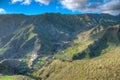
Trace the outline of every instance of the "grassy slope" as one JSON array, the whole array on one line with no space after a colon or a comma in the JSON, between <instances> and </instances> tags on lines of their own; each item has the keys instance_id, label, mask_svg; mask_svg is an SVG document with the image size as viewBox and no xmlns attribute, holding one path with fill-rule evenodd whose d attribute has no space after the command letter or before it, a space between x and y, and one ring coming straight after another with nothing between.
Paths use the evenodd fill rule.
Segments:
<instances>
[{"instance_id":1,"label":"grassy slope","mask_svg":"<svg viewBox=\"0 0 120 80\"><path fill-rule=\"evenodd\" d=\"M112 42L108 39L112 39L112 37L120 37L115 34L117 34L117 30L115 29L119 29L118 26L114 26L116 27L111 27L113 31L107 29L105 34L103 36L105 36L109 35L110 36L106 37L108 41L107 43L108 47L102 49L99 57L94 58L90 59L76 60L77 61L68 62L64 61L66 62L59 61L64 58L69 59L69 57L73 55L74 54L76 54L81 51L82 48L83 50L87 47L81 47L83 46L91 44L92 43L87 43L90 41L86 39L87 38L89 37L84 35L89 35L89 31L87 32L83 35L85 38L86 40L85 42L82 40L85 44L85 45L80 44L82 36L81 35L83 34L80 34L78 40L75 40L70 48L68 48L64 50L64 54L63 53L59 53L55 54L55 58L56 57L62 58L60 60L56 60L47 67L42 68L41 70L34 73L32 74L35 76L41 77L46 80L119 80L120 78L119 76L120 72L120 62L119 64L120 58L119 60L120 54L120 46L118 44L117 46L115 45L120 43L114 42ZM100 38L100 36L102 37L102 35L99 35ZM66 55L67 53L67 56L64 55ZM104 41L100 41L102 42ZM101 43L103 44L105 43ZM97 36L98 38L98 35Z\"/></svg>"},{"instance_id":2,"label":"grassy slope","mask_svg":"<svg viewBox=\"0 0 120 80\"><path fill-rule=\"evenodd\" d=\"M34 25L27 26L20 29L3 48L0 49L0 55L2 55L6 53L8 58L12 58L16 57L20 59L22 58L27 62L32 58L31 54L34 53L37 47L38 46L34 45L34 41L37 45L37 40L39 39L37 36L41 37L40 41L42 42L40 43L38 40L38 44L43 44L41 50L45 51L44 53L49 56L53 56L54 55L49 55L46 51L51 52L52 53L54 52L54 48L53 47L55 47L51 42L54 42L51 40L56 40L56 43L61 41L65 41L67 40L65 34L70 33L69 34L70 36L71 32L75 32L74 31L77 33L75 36L79 34L80 31L81 30L83 31L87 29L90 29L97 24L96 20L95 18L95 23L93 19L89 19L89 16L85 15L85 21L84 18L77 16L75 17L74 15L73 17L69 15L70 16L63 16L63 19L61 19L60 16L56 18L55 17L57 16L48 15L43 18L35 18L34 23ZM64 78L64 71L68 71L68 75L69 74L72 73L72 74L70 76L76 77L75 75L80 73L79 72L75 74L74 72L73 74L71 70L75 71L73 70L75 69L71 69L73 67L77 68L75 70L78 71L80 67L79 66L83 65L83 73L84 73L84 69L87 70L84 67L85 66L89 63L91 63L90 67L92 68L91 65L94 65L94 58L92 62L92 60L73 61L72 63L57 61L54 62L49 66L50 70L48 69L41 73L41 77L43 78L50 77L47 79L52 80L61 78L60 79L60 80ZM55 56L58 60L60 58L64 60L64 59L68 59L70 60L74 54L77 54L87 48L87 46L93 42L93 39L92 41L87 39L90 33L89 31L79 35L77 40L74 40L70 47L55 54ZM108 25L106 26L113 25L119 23L119 21L114 22L114 19L111 23L111 21L109 21L109 16L106 21L106 23L104 23L104 19L103 22L104 24ZM115 49L112 47L110 47L105 50L103 50L103 53L105 53L111 50L109 53L113 50L110 49ZM37 64L37 70L41 64L44 64L44 60L42 63L40 57L40 61L37 60L39 64ZM18 52L22 57L18 57L20 56L15 54L13 57L13 54L15 53ZM86 74L82 75L83 79L86 79L85 75L89 75L88 74L87 72ZM35 31L35 33L34 32L34 28L40 29L39 31ZM58 35L63 37L59 39L54 36L58 36ZM42 35L41 33L38 35L36 34L37 32L42 32ZM19 28L22 26L23 26L24 21L20 23L22 24ZM10 33L5 33L7 34L1 34L3 35L7 35ZM34 74L39 76L38 73L40 72L36 73ZM26 22L32 24L32 22L28 22L30 21ZM76 78L71 78L72 80L74 79L76 80ZM55 25L53 26L47 26L49 25ZM17 48L18 50L15 52L14 52ZM63 55L62 51L63 53L64 51L65 55ZM56 74L56 70L58 74L57 76ZM64 33L65 33L64 35L60 35ZM45 36L45 38L40 36ZM51 44L49 46L48 43L50 43ZM67 77L65 78L69 80L71 80L67 78ZM68 17L70 17L70 18L68 20ZM60 19L61 20L57 19L58 18L60 18ZM82 19L84 20L81 21L81 18ZM6 31L10 29L8 27L8 29ZM16 30L13 32L16 32L17 28ZM53 52L51 49L53 48ZM67 22L64 24L62 23ZM72 34L70 37L73 36ZM55 49L56 50L58 48L55 48ZM30 20L33 21L33 19ZM5 31L4 28L3 31ZM12 48L9 47L12 46ZM20 51L19 48L19 46L20 47ZM52 19L53 17L53 20L50 19ZM74 22L72 21L75 20ZM77 66L78 66L78 67L74 67ZM80 18L80 22L79 21ZM9 21L8 23L10 23ZM97 31L96 29L95 31ZM83 40L84 42L82 42ZM11 52L9 52L10 50ZM9 55L8 57L8 53ZM95 65L97 65L96 63ZM51 69L52 67L52 71ZM55 70L55 74L54 72ZM81 75L77 75L79 76ZM57 21L58 20L60 21ZM46 23L43 23L44 22ZM101 23L102 25L102 22ZM47 30L49 31L46 31ZM48 35L49 34L51 35ZM68 38L69 40L69 37ZM85 38L85 41L84 40ZM50 47L50 50L49 49ZM21 52L22 51L24 52ZM54 74L51 74L52 73Z\"/></svg>"},{"instance_id":3,"label":"grassy slope","mask_svg":"<svg viewBox=\"0 0 120 80\"><path fill-rule=\"evenodd\" d=\"M88 47L88 45L92 44L94 40L93 39L89 39L89 36L91 32L93 29L90 30L79 34L78 33L77 39L76 39L70 44L71 46L66 49L63 50L58 52L53 56L56 58L62 60L68 60L68 61L72 59L72 56L80 52L81 52Z\"/></svg>"},{"instance_id":4,"label":"grassy slope","mask_svg":"<svg viewBox=\"0 0 120 80\"><path fill-rule=\"evenodd\" d=\"M113 52L109 52L99 57L89 60L79 60L71 62L70 63L66 62L57 61L57 60L52 63L49 67L45 68L45 71L40 75L42 78L46 78L46 80L119 80L120 78L120 62L119 64L120 60L120 53L119 55L120 51L120 47L118 47L114 49Z\"/></svg>"},{"instance_id":5,"label":"grassy slope","mask_svg":"<svg viewBox=\"0 0 120 80\"><path fill-rule=\"evenodd\" d=\"M32 47L34 44L33 40L37 37L36 36L38 35L33 32L34 30L34 25L29 25L29 26L19 29L21 30L16 31L15 35L14 35L8 43L1 48L0 49L0 55L4 55L5 53L8 54L9 52L9 58L13 57L14 55L16 56L18 55L15 55L17 53L18 52L21 54L18 56L22 56L22 53L24 55L29 53L30 54L34 47ZM13 49L14 48L15 48L17 52L16 53ZM19 49L20 48L23 50L17 51ZM30 43L32 44L29 44ZM24 52L21 52L22 51Z\"/></svg>"},{"instance_id":6,"label":"grassy slope","mask_svg":"<svg viewBox=\"0 0 120 80\"><path fill-rule=\"evenodd\" d=\"M26 76L16 75L12 76L0 76L0 80L35 80Z\"/></svg>"}]
</instances>

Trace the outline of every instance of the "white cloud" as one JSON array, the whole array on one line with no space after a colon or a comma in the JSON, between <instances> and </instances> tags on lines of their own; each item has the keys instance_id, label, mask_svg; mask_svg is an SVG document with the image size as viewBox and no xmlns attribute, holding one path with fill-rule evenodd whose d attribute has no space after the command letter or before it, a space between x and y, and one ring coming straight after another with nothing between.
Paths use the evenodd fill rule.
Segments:
<instances>
[{"instance_id":1,"label":"white cloud","mask_svg":"<svg viewBox=\"0 0 120 80\"><path fill-rule=\"evenodd\" d=\"M85 8L86 4L87 4L88 0L62 0L61 3L63 6L63 7L74 11L79 10Z\"/></svg>"},{"instance_id":2,"label":"white cloud","mask_svg":"<svg viewBox=\"0 0 120 80\"><path fill-rule=\"evenodd\" d=\"M88 12L98 12L99 11L98 8L98 6L102 3L98 1L94 2L90 2L89 0L63 0L60 2L64 8L74 11Z\"/></svg>"},{"instance_id":3,"label":"white cloud","mask_svg":"<svg viewBox=\"0 0 120 80\"><path fill-rule=\"evenodd\" d=\"M31 4L31 0L12 0L12 2L11 0L12 4L18 3L19 2L24 5L28 5Z\"/></svg>"},{"instance_id":4,"label":"white cloud","mask_svg":"<svg viewBox=\"0 0 120 80\"><path fill-rule=\"evenodd\" d=\"M47 5L52 1L50 0L35 0L35 2L38 2L42 4Z\"/></svg>"},{"instance_id":5,"label":"white cloud","mask_svg":"<svg viewBox=\"0 0 120 80\"><path fill-rule=\"evenodd\" d=\"M22 2L24 0L12 0L12 2L13 4L18 2Z\"/></svg>"},{"instance_id":6,"label":"white cloud","mask_svg":"<svg viewBox=\"0 0 120 80\"><path fill-rule=\"evenodd\" d=\"M100 8L103 13L116 14L120 14L120 0L112 0L106 3L101 6L100 7Z\"/></svg>"},{"instance_id":7,"label":"white cloud","mask_svg":"<svg viewBox=\"0 0 120 80\"><path fill-rule=\"evenodd\" d=\"M32 1L33 0L11 0L12 4L18 3L19 2L24 5L30 5ZM47 5L53 0L35 0L33 1L37 2L41 4Z\"/></svg>"},{"instance_id":8,"label":"white cloud","mask_svg":"<svg viewBox=\"0 0 120 80\"><path fill-rule=\"evenodd\" d=\"M103 13L116 14L120 14L120 0L102 0L104 1L100 0L94 0L94 2L90 2L90 0L61 0L60 2L64 8L74 11L89 12L87 13L92 12L99 12Z\"/></svg>"},{"instance_id":9,"label":"white cloud","mask_svg":"<svg viewBox=\"0 0 120 80\"><path fill-rule=\"evenodd\" d=\"M0 8L0 14L5 14L7 12L2 8Z\"/></svg>"},{"instance_id":10,"label":"white cloud","mask_svg":"<svg viewBox=\"0 0 120 80\"><path fill-rule=\"evenodd\" d=\"M31 0L24 0L22 4L27 5L31 4Z\"/></svg>"},{"instance_id":11,"label":"white cloud","mask_svg":"<svg viewBox=\"0 0 120 80\"><path fill-rule=\"evenodd\" d=\"M90 0L12 0L12 3L16 3L19 2L24 5L30 5L32 1L42 4L46 5L50 5L48 4L53 1L60 2L60 3L63 7L64 8L74 11L86 12L90 13L93 12L91 13L98 12L104 13L115 14L120 14L120 0L95 0L91 2ZM57 4L56 6L58 6Z\"/></svg>"}]
</instances>

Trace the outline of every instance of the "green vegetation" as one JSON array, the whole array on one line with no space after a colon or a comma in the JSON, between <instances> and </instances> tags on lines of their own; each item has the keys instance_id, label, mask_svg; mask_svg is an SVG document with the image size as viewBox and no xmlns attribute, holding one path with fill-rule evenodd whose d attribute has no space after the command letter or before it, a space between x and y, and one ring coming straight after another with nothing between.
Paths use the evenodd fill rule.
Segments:
<instances>
[{"instance_id":1,"label":"green vegetation","mask_svg":"<svg viewBox=\"0 0 120 80\"><path fill-rule=\"evenodd\" d=\"M53 56L55 56L55 58L62 60L68 60L68 61L72 59L73 55L75 55L81 52L87 48L88 46L89 45L93 43L93 41L92 40L88 40L82 41L78 39L79 40L76 40L72 43L70 47L57 53Z\"/></svg>"},{"instance_id":2,"label":"green vegetation","mask_svg":"<svg viewBox=\"0 0 120 80\"><path fill-rule=\"evenodd\" d=\"M35 72L31 75L38 77L39 77L46 80L119 80L120 78L120 63L119 65L120 58L119 60L120 54L120 48L119 43L116 42L112 42L107 39L107 43L106 40L104 45L104 37L107 34L105 34L100 38L103 40L99 40L98 42L99 44L95 43L101 48L97 48L93 50L89 49L91 51L89 52L94 51L94 54L98 52L100 53L100 56L96 57L97 58L92 58L79 60L74 61L70 62L64 61L65 62L61 61L63 59L63 55L67 60L69 55L64 56L65 53L62 55L54 54L58 56L56 57L62 58L59 60L55 60L48 66L44 67L38 71ZM81 40L76 40L72 43L76 43ZM73 54L74 52L74 50L70 49L72 50L68 50L68 52L69 52L73 51ZM109 36L111 35L111 37L113 36L111 32L110 31ZM93 46L96 44L94 43L89 44ZM119 36L115 34L114 35L115 37L119 37ZM113 28L118 26L113 26L115 27L110 27ZM110 37L105 37L105 38L109 38ZM75 49L78 48L77 46ZM116 32L118 35L119 31L118 33ZM107 46L107 47L104 46L108 45ZM110 30L105 30L108 31ZM119 30L114 30L117 31ZM115 44L117 43L117 45ZM81 45L80 43L79 45ZM67 52L67 48L66 51ZM90 52L89 54L91 54Z\"/></svg>"},{"instance_id":3,"label":"green vegetation","mask_svg":"<svg viewBox=\"0 0 120 80\"><path fill-rule=\"evenodd\" d=\"M1 75L0 80L35 80L26 76L16 75L14 76L2 76Z\"/></svg>"},{"instance_id":4,"label":"green vegetation","mask_svg":"<svg viewBox=\"0 0 120 80\"><path fill-rule=\"evenodd\" d=\"M71 62L62 62L57 60L55 61L47 67L45 68L43 68L43 72L40 76L44 79L49 80L119 80L120 78L120 67L119 67L120 65L119 60L120 62L119 56L120 58L119 52L120 52L119 48L116 48L114 51L114 53L111 53L111 52L96 58L89 60L79 60ZM38 72L40 73L39 70Z\"/></svg>"},{"instance_id":5,"label":"green vegetation","mask_svg":"<svg viewBox=\"0 0 120 80\"><path fill-rule=\"evenodd\" d=\"M20 14L16 15L9 14L11 15L0 15L0 75L0 80L32 80L32 79L26 76L21 76L24 75L28 75L35 79L54 80L119 80L120 78L120 70L119 65L120 67L119 60L120 62L119 56L120 50L120 15L116 16L114 16L106 14L84 14L78 15L80 14L74 15L63 14L55 13L57 14L51 13L46 13L46 14L30 16L22 15Z\"/></svg>"}]
</instances>

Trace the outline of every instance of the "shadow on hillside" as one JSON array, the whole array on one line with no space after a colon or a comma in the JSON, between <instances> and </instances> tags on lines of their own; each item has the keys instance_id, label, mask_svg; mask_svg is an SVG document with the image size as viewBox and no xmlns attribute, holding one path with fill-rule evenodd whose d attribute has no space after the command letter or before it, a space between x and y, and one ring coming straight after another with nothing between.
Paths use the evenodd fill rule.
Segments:
<instances>
[{"instance_id":1,"label":"shadow on hillside","mask_svg":"<svg viewBox=\"0 0 120 80\"><path fill-rule=\"evenodd\" d=\"M73 41L78 38L77 37L78 34L85 31L86 30L88 30L92 28L98 24L98 22L96 23L90 16L90 15L72 15L51 14L42 14L44 15L32 16L28 18L27 19L26 24L30 25L31 24L33 24L35 27L34 33L37 34L37 38L41 41L38 44L42 45L38 52L39 57L48 56L52 56L53 54L63 50L69 47L72 41ZM22 32L21 34L20 32L20 39L17 39L7 43L10 43L8 44L4 47L3 52L0 56L0 60L6 59L13 59L26 58L27 52L28 54L34 50L34 43L36 40L36 38L34 38L26 42L26 39L23 39L27 36L30 36L28 35L24 35L30 30L26 31L25 32L21 37ZM106 48L107 46L106 42L105 44L101 43L101 47L103 45L102 49L96 48L94 48L94 45L90 45L83 53L86 53L81 55L83 56L86 55L93 56L101 55L99 54L101 50ZM94 51L98 52L97 54L93 53L92 49L97 49ZM98 21L103 17L99 16ZM21 47L21 44L24 44L25 41L25 44L25 45ZM82 20L80 22L80 19L84 19ZM117 23L113 23L111 24L115 24ZM91 25L88 24L92 23L91 24ZM24 26L27 27L26 25ZM97 14L96 16L98 16ZM89 19L91 20L88 20Z\"/></svg>"},{"instance_id":2,"label":"shadow on hillside","mask_svg":"<svg viewBox=\"0 0 120 80\"><path fill-rule=\"evenodd\" d=\"M105 49L108 48L109 44L107 43L111 43L115 45L116 46L118 46L120 43L120 25L116 25L118 26L110 27L106 30L105 31L105 32L102 38L98 39L99 40L94 41L94 43L88 46L88 48L83 51L84 52L78 53L79 54L73 56L73 60L85 58L87 57L88 58L93 58L102 54L106 53Z\"/></svg>"},{"instance_id":3,"label":"shadow on hillside","mask_svg":"<svg viewBox=\"0 0 120 80\"><path fill-rule=\"evenodd\" d=\"M45 57L49 56L49 57L60 51L64 50L72 45L70 45L76 38L77 40L77 35L86 30L88 30L94 27L98 23L95 23L91 20L92 21L81 21L80 23L80 19L82 19L82 17L77 16L77 18L73 15L74 16L68 15L64 15L66 16L59 15L59 14L55 16L47 14L48 15L34 16L36 17L27 18L30 19L27 23L28 25L33 24L35 27L34 33L37 34L37 38L41 41L38 44L42 45L38 52L37 50L38 56L38 57L36 60L40 58L41 57L45 56ZM24 38L25 35L24 34L23 34L20 39L17 39L10 42L4 47L3 52L4 50L6 51L2 54L0 54L0 60L7 59L14 59L27 58L26 54L27 56L28 54L26 53L32 52L34 49L34 43L36 40L36 38L34 38L26 42L24 46L21 47L21 43L22 44L26 41ZM100 40L94 42L94 44L89 45L88 48L81 53L79 53L76 55L74 55L72 59L74 60L81 59L88 57L89 58L93 58L97 56L101 55L102 50L106 49L108 47L107 42L108 41L104 40L100 39ZM18 74L24 74L28 72L30 72L29 71L28 67L22 67L23 66L27 66L27 65L23 63L24 64L20 65L21 67L17 66L18 67L13 66L15 62L13 61L14 62L9 62L5 63L5 65L0 66L0 72L6 75L13 75L13 73ZM90 26L86 26L91 22L92 25L94 23L94 25ZM28 32L26 30L25 34ZM9 64L12 63L13 65ZM109 24L110 25L113 23ZM20 35L22 34L21 32ZM8 38L7 36L6 39ZM8 73L10 72L11 74ZM28 36L27 34L26 36ZM7 41L6 42L7 44Z\"/></svg>"},{"instance_id":4,"label":"shadow on hillside","mask_svg":"<svg viewBox=\"0 0 120 80\"><path fill-rule=\"evenodd\" d=\"M4 60L0 63L0 73L7 75L18 74L27 74L25 73L29 72L30 69L28 67L26 63L18 60L12 59L10 59L6 60L8 59Z\"/></svg>"},{"instance_id":5,"label":"shadow on hillside","mask_svg":"<svg viewBox=\"0 0 120 80\"><path fill-rule=\"evenodd\" d=\"M89 45L84 51L73 56L72 59L75 60L86 58L93 58L98 56L102 54L103 52L102 51L107 48L108 48L107 40L103 38L101 39L100 39L96 41L94 41L94 43Z\"/></svg>"}]
</instances>

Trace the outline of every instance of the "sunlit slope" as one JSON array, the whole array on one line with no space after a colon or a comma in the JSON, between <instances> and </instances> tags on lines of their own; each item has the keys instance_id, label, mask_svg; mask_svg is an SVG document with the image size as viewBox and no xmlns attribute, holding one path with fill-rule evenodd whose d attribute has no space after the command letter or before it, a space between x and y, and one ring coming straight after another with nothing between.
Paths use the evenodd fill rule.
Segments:
<instances>
[{"instance_id":1,"label":"sunlit slope","mask_svg":"<svg viewBox=\"0 0 120 80\"><path fill-rule=\"evenodd\" d=\"M12 76L2 76L1 75L0 80L36 80L31 78L30 78L26 76L16 75Z\"/></svg>"},{"instance_id":2,"label":"sunlit slope","mask_svg":"<svg viewBox=\"0 0 120 80\"><path fill-rule=\"evenodd\" d=\"M114 48L113 52L108 53L99 57L89 60L79 60L71 62L68 63L68 62L55 61L46 68L44 69L40 75L37 75L47 80L97 80L95 79L100 80L119 80L120 78L120 57L119 59L120 55L120 47L119 47L115 49Z\"/></svg>"},{"instance_id":3,"label":"sunlit slope","mask_svg":"<svg viewBox=\"0 0 120 80\"><path fill-rule=\"evenodd\" d=\"M63 71L67 71L71 70L72 73L72 71L71 66L75 67L77 72L78 67L74 66L82 66L82 64L85 71L84 65L85 67L89 63L91 67L90 69L93 68L91 65L95 64L96 66L102 62L102 58L105 58L105 55L108 55L112 59L112 57L115 52L116 56L119 52L120 34L119 23L120 25L120 15L116 16L114 16L106 14L81 14L73 15L56 13L45 13L45 14L29 16L24 15L20 14L0 15L0 72L3 76L6 75L16 75L20 74L25 75L34 76L35 78L40 77L53 80L59 78L63 79ZM89 73L76 75L76 76L80 76L81 75L83 79L87 79L87 77L83 77L87 74L92 73L88 71ZM97 64L97 60L99 60L100 58L101 62ZM70 75L74 77L75 73ZM57 70L58 75L53 73L56 73ZM104 66L107 62L103 64ZM111 65L112 64L108 62L108 64L110 64ZM52 67L52 72L50 72ZM50 69L47 67L51 67ZM96 67L95 70L97 69Z\"/></svg>"},{"instance_id":4,"label":"sunlit slope","mask_svg":"<svg viewBox=\"0 0 120 80\"><path fill-rule=\"evenodd\" d=\"M42 69L38 71L33 73L34 76L40 77L46 80L97 80L95 79L100 80L119 80L120 78L120 64L119 60L120 62L119 56L120 58L120 26L118 25L111 27L106 29L100 39L96 42L90 44L91 48L89 48L89 47L84 50L83 51L83 52L76 54L78 53L75 53L74 60L70 62L64 61L64 63L62 59L62 62L60 58L60 60L56 60L51 63L47 68L47 66L42 68ZM94 46L99 46L97 47L92 47ZM83 57L83 60L78 60L81 59L82 59ZM70 52L70 50L67 51ZM69 57L64 57L67 58Z\"/></svg>"}]
</instances>

